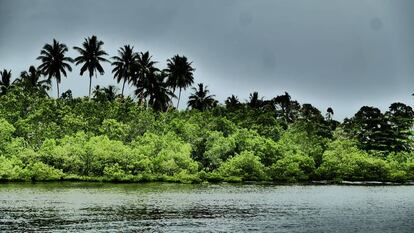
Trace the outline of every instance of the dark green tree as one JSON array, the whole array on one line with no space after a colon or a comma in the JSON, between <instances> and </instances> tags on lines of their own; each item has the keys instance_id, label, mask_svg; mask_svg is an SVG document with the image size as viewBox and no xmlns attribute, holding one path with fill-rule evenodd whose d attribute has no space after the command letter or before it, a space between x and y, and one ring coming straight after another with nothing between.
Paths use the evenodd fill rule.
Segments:
<instances>
[{"instance_id":1,"label":"dark green tree","mask_svg":"<svg viewBox=\"0 0 414 233\"><path fill-rule=\"evenodd\" d=\"M202 111L213 108L217 105L217 101L214 98L215 95L209 95L209 91L206 86L205 88L203 84L204 83L199 83L197 88L192 88L194 92L190 95L188 103L188 107Z\"/></svg>"},{"instance_id":2,"label":"dark green tree","mask_svg":"<svg viewBox=\"0 0 414 233\"><path fill-rule=\"evenodd\" d=\"M230 110L234 110L241 107L242 105L239 100L237 96L233 95L230 97L229 97L225 100L225 104L226 108Z\"/></svg>"},{"instance_id":3,"label":"dark green tree","mask_svg":"<svg viewBox=\"0 0 414 233\"><path fill-rule=\"evenodd\" d=\"M141 52L138 57L136 65L134 67L134 74L132 77L132 81L133 83L136 87L135 93L142 103L148 96L149 98L150 94L146 93L150 87L151 85L151 79L154 78L156 73L160 70L154 66L157 62L152 60L152 56L150 55L148 51L144 53Z\"/></svg>"},{"instance_id":4,"label":"dark green tree","mask_svg":"<svg viewBox=\"0 0 414 233\"><path fill-rule=\"evenodd\" d=\"M97 77L97 71L102 75L104 74L104 70L100 62L109 62L104 56L108 55L103 49L104 42L97 39L98 38L94 35L91 37L86 38L81 47L74 47L75 50L79 52L80 56L76 57L75 60L76 65L83 64L80 71L81 77L85 71L88 71L90 80L89 87L89 99L91 95L92 78L93 76Z\"/></svg>"},{"instance_id":5,"label":"dark green tree","mask_svg":"<svg viewBox=\"0 0 414 233\"><path fill-rule=\"evenodd\" d=\"M102 88L98 85L97 85L94 90L93 93L93 98L96 100L101 102L108 101L112 102L113 101L118 97L118 88L113 85L109 85L108 87L104 87Z\"/></svg>"},{"instance_id":6,"label":"dark green tree","mask_svg":"<svg viewBox=\"0 0 414 233\"><path fill-rule=\"evenodd\" d=\"M292 123L298 116L300 108L300 104L296 101L292 101L290 96L286 91L284 95L280 95L274 98L273 97L273 101L276 112L277 117L283 119L285 123L285 124Z\"/></svg>"},{"instance_id":7,"label":"dark green tree","mask_svg":"<svg viewBox=\"0 0 414 233\"><path fill-rule=\"evenodd\" d=\"M172 87L174 92L175 92L176 88L179 88L179 92L177 104L177 108L178 110L181 94L182 89L186 89L187 87L192 85L194 81L193 73L195 70L192 66L192 62L189 62L187 58L183 56L176 55L170 59L167 60L167 66L168 68L166 70L168 74L168 84Z\"/></svg>"},{"instance_id":8,"label":"dark green tree","mask_svg":"<svg viewBox=\"0 0 414 233\"><path fill-rule=\"evenodd\" d=\"M51 89L51 83L50 79L41 79L41 75L42 75L41 71L37 69L33 66L30 66L28 71L23 71L20 76L20 78L16 79L16 84L21 86L25 92L32 93L37 93L42 96L48 96L47 92Z\"/></svg>"},{"instance_id":9,"label":"dark green tree","mask_svg":"<svg viewBox=\"0 0 414 233\"><path fill-rule=\"evenodd\" d=\"M262 107L263 103L263 98L259 98L259 96L258 92L254 92L249 95L249 97L248 106L254 109L258 109L258 108Z\"/></svg>"},{"instance_id":10,"label":"dark green tree","mask_svg":"<svg viewBox=\"0 0 414 233\"><path fill-rule=\"evenodd\" d=\"M328 107L326 113L326 119L327 121L331 121L334 114L334 112L332 108L330 107Z\"/></svg>"},{"instance_id":11,"label":"dark green tree","mask_svg":"<svg viewBox=\"0 0 414 233\"><path fill-rule=\"evenodd\" d=\"M38 68L42 73L50 79L54 78L56 80L57 90L57 97L59 98L60 94L59 90L59 86L61 79L62 73L66 78L67 76L66 70L73 71L69 63L73 62L72 58L65 56L65 55L68 50L67 46L53 39L53 43L44 45L43 49L41 51L41 55L36 59L41 60L42 64Z\"/></svg>"},{"instance_id":12,"label":"dark green tree","mask_svg":"<svg viewBox=\"0 0 414 233\"><path fill-rule=\"evenodd\" d=\"M8 93L7 92L11 85L11 71L7 71L5 68L3 71L0 71L1 80L0 81L0 95L4 95Z\"/></svg>"},{"instance_id":13,"label":"dark green tree","mask_svg":"<svg viewBox=\"0 0 414 233\"><path fill-rule=\"evenodd\" d=\"M382 152L387 152L392 144L393 140L391 129L391 127L388 121L378 108L366 106L363 106L354 116L353 118L344 120L344 124L345 130L357 139L358 139L359 145L360 148L368 151L372 150Z\"/></svg>"},{"instance_id":14,"label":"dark green tree","mask_svg":"<svg viewBox=\"0 0 414 233\"><path fill-rule=\"evenodd\" d=\"M170 87L167 82L168 75L164 72L157 69L150 69L145 76L145 80L138 82L136 86L135 95L148 100L148 104L152 106L156 111L165 111L171 103L171 101L175 96L173 92L169 89Z\"/></svg>"},{"instance_id":15,"label":"dark green tree","mask_svg":"<svg viewBox=\"0 0 414 233\"><path fill-rule=\"evenodd\" d=\"M125 46L120 48L118 51L119 56L115 56L111 58L115 61L113 63L112 61L112 66L115 66L112 71L113 74L114 72L114 77L117 81L118 83L123 82L121 94L123 97L124 93L125 84L128 83L132 82L132 78L134 74L134 66L136 66L138 59L139 55L133 51L133 47L129 45L125 45Z\"/></svg>"},{"instance_id":16,"label":"dark green tree","mask_svg":"<svg viewBox=\"0 0 414 233\"><path fill-rule=\"evenodd\" d=\"M414 114L413 109L409 106L402 103L392 103L385 115L391 127L391 131L392 135L388 135L394 139L392 144L390 150L398 152L401 151L410 151L412 148L412 128L414 121Z\"/></svg>"}]
</instances>

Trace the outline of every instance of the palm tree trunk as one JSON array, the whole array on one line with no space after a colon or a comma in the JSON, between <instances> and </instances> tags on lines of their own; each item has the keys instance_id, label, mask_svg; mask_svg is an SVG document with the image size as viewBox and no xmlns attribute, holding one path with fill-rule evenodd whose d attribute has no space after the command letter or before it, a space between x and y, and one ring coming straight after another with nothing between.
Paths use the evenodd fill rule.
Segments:
<instances>
[{"instance_id":1,"label":"palm tree trunk","mask_svg":"<svg viewBox=\"0 0 414 233\"><path fill-rule=\"evenodd\" d=\"M181 93L181 89L182 91L181 86L179 90L179 95L177 103L177 109L178 111L180 101Z\"/></svg>"},{"instance_id":2,"label":"palm tree trunk","mask_svg":"<svg viewBox=\"0 0 414 233\"><path fill-rule=\"evenodd\" d=\"M92 76L90 76L89 90L89 100L91 96L91 88L92 80Z\"/></svg>"},{"instance_id":3,"label":"palm tree trunk","mask_svg":"<svg viewBox=\"0 0 414 233\"><path fill-rule=\"evenodd\" d=\"M123 96L124 93L124 89L126 81L126 80L125 78L123 84L122 89L122 93L121 91L122 98L124 95Z\"/></svg>"},{"instance_id":4,"label":"palm tree trunk","mask_svg":"<svg viewBox=\"0 0 414 233\"><path fill-rule=\"evenodd\" d=\"M60 95L59 87L59 83L56 79L57 89L57 99L59 99Z\"/></svg>"}]
</instances>

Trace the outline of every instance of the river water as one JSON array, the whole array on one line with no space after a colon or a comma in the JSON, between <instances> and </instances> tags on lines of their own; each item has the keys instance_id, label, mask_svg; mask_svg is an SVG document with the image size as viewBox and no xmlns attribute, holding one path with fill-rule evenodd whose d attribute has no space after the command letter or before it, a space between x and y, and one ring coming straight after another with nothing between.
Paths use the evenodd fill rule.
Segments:
<instances>
[{"instance_id":1,"label":"river water","mask_svg":"<svg viewBox=\"0 0 414 233\"><path fill-rule=\"evenodd\" d=\"M16 183L0 184L0 232L248 232L400 232L414 232L414 186L327 186L295 185L291 186L259 185L211 184L204 185L152 183L144 184L114 184L65 182L63 183L40 183L34 184Z\"/></svg>"}]
</instances>

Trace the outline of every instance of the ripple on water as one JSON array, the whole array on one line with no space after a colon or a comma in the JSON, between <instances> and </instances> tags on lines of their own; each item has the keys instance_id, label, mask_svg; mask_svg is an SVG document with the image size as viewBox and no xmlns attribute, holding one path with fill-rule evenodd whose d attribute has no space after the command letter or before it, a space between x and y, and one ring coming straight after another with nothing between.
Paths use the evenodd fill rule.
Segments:
<instances>
[{"instance_id":1,"label":"ripple on water","mask_svg":"<svg viewBox=\"0 0 414 233\"><path fill-rule=\"evenodd\" d=\"M168 232L241 232L251 231L266 232L414 232L414 198L414 186L291 186L215 184L211 185L156 184L111 184L89 183L40 183L38 184L0 184L0 232L20 232L25 231L48 232L108 232L121 231L126 232L145 231Z\"/></svg>"}]
</instances>

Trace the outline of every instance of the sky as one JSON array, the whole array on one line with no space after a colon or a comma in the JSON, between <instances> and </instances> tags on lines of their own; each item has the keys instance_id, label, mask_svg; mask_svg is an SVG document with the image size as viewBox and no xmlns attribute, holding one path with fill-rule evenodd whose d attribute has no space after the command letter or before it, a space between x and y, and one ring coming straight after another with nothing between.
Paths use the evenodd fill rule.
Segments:
<instances>
[{"instance_id":1,"label":"sky","mask_svg":"<svg viewBox=\"0 0 414 233\"><path fill-rule=\"evenodd\" d=\"M363 105L379 107L384 112L392 102L403 102L413 106L414 79L414 1L410 0L218 0L147 0L137 1L117 0L0 0L0 69L11 69L14 77L31 66L41 64L36 59L44 43L51 43L54 38L70 47L68 54L71 58L78 55L71 47L80 46L86 37L95 35L104 42L104 49L112 56L116 56L118 48L129 43L138 52L150 51L159 68L165 68L167 59L177 54L186 56L192 61L195 68L195 83L204 83L221 103L233 93L242 101L248 100L249 93L256 91L265 98L271 98L286 92L301 103L311 103L324 113L328 107L332 107L338 120L353 116ZM61 92L71 89L75 96L88 95L88 75L79 76L79 68L73 65L73 72L62 79ZM110 64L104 64L105 74L93 80L93 85L106 86L116 84L112 74ZM186 102L191 89L186 89L181 103ZM133 88L127 88L126 93L133 94ZM57 95L54 84L51 96Z\"/></svg>"}]
</instances>

